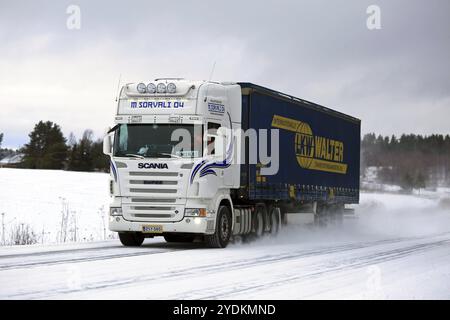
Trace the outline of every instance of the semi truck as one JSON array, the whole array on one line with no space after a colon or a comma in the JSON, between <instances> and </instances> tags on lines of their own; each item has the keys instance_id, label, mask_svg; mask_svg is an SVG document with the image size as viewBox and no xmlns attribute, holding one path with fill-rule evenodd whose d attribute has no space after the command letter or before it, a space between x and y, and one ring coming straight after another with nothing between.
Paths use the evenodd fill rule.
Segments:
<instances>
[{"instance_id":1,"label":"semi truck","mask_svg":"<svg viewBox=\"0 0 450 320\"><path fill-rule=\"evenodd\" d=\"M341 224L346 205L359 203L360 120L356 118L309 101L248 82L193 81L180 78L160 78L152 81L132 83L122 86L118 95L114 126L108 130L103 142L104 153L110 157L110 191L112 198L110 206L109 229L118 233L121 243L126 246L140 246L145 238L161 236L168 242L189 242L201 240L209 247L225 248L232 238L250 239L282 232L285 225L302 221L320 225Z\"/></svg>"}]
</instances>

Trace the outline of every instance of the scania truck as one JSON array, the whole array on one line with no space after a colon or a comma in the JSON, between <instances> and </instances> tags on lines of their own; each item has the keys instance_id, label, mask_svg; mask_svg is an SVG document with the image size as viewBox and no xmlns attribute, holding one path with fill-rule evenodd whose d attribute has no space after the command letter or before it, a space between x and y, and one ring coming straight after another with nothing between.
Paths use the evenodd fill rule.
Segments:
<instances>
[{"instance_id":1,"label":"scania truck","mask_svg":"<svg viewBox=\"0 0 450 320\"><path fill-rule=\"evenodd\" d=\"M360 129L359 119L308 101L261 86L245 82L192 81L180 78L160 78L152 81L132 83L122 86L118 96L115 123L104 137L104 153L110 157L111 173L110 190L113 201L110 206L109 229L118 233L121 243L126 246L140 246L147 237L163 236L167 242L191 242L196 239L203 241L210 247L225 248L232 238L257 238L266 234L277 235L286 224L304 221L322 225L330 223L341 223L346 205L359 202Z\"/></svg>"}]
</instances>

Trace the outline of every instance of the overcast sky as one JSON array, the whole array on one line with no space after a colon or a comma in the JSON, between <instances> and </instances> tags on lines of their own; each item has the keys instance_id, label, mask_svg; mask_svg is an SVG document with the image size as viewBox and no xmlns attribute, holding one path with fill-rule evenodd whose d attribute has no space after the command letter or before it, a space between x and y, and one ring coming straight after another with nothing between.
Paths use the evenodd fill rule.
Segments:
<instances>
[{"instance_id":1,"label":"overcast sky","mask_svg":"<svg viewBox=\"0 0 450 320\"><path fill-rule=\"evenodd\" d=\"M28 141L28 134L39 120L50 120L60 124L66 137L71 131L79 138L85 128L91 128L99 138L106 127L112 124L118 80L121 73L123 82L138 82L160 77L173 76L194 79L208 79L215 61L213 80L242 81L252 82L316 102L360 118L363 133L374 132L386 135L406 133L450 133L450 0L416 1L411 0L247 1L39 1L0 1L0 131L5 134L3 146L18 147ZM381 30L369 30L366 25L368 5L377 4L381 10ZM67 7L73 4L81 8L81 29L72 31L67 28Z\"/></svg>"}]
</instances>

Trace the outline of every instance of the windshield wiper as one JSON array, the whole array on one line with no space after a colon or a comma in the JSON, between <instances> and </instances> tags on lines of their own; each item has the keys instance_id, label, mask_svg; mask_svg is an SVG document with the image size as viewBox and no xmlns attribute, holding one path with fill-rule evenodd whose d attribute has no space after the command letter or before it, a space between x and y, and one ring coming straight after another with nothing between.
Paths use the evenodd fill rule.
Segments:
<instances>
[{"instance_id":1,"label":"windshield wiper","mask_svg":"<svg viewBox=\"0 0 450 320\"><path fill-rule=\"evenodd\" d=\"M153 155L157 157L160 156L169 156L175 158L183 158L180 156L169 153L161 153L157 152L159 153L153 153ZM148 154L147 157L138 154L134 154L129 153L125 154L121 154L117 156L124 156L133 157L137 158L142 159L148 158ZM151 155L150 156L151 158Z\"/></svg>"},{"instance_id":2,"label":"windshield wiper","mask_svg":"<svg viewBox=\"0 0 450 320\"><path fill-rule=\"evenodd\" d=\"M164 157L165 158L169 157L172 158L172 157L177 158L183 158L181 157L170 153L156 152L152 152L148 154L146 154L146 155L152 158Z\"/></svg>"},{"instance_id":3,"label":"windshield wiper","mask_svg":"<svg viewBox=\"0 0 450 320\"><path fill-rule=\"evenodd\" d=\"M176 158L183 158L180 156L169 153L158 153L156 154L168 156Z\"/></svg>"},{"instance_id":4,"label":"windshield wiper","mask_svg":"<svg viewBox=\"0 0 450 320\"><path fill-rule=\"evenodd\" d=\"M141 159L145 159L145 157L141 155L136 154L132 154L129 153L125 154L124 155L124 156L135 157Z\"/></svg>"}]
</instances>

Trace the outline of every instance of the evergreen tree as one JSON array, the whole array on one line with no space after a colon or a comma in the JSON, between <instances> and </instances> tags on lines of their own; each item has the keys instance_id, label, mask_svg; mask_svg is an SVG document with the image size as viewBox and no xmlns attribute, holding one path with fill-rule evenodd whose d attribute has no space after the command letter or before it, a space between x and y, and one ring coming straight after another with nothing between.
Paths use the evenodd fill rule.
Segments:
<instances>
[{"instance_id":1,"label":"evergreen tree","mask_svg":"<svg viewBox=\"0 0 450 320\"><path fill-rule=\"evenodd\" d=\"M81 166L80 163L81 161L79 153L79 148L78 143L74 142L69 148L68 155L68 170L75 171L79 171Z\"/></svg>"},{"instance_id":2,"label":"evergreen tree","mask_svg":"<svg viewBox=\"0 0 450 320\"><path fill-rule=\"evenodd\" d=\"M68 170L77 171L101 171L108 172L109 168L109 158L103 154L103 141L100 139L93 141L93 131L89 129L84 131L82 138L77 142L73 133L69 137L69 147L68 166Z\"/></svg>"},{"instance_id":3,"label":"evergreen tree","mask_svg":"<svg viewBox=\"0 0 450 320\"><path fill-rule=\"evenodd\" d=\"M69 154L68 169L74 171L93 171L93 163L91 154L92 142L92 130L85 130L81 139L77 143L73 134L70 138L70 147Z\"/></svg>"},{"instance_id":4,"label":"evergreen tree","mask_svg":"<svg viewBox=\"0 0 450 320\"><path fill-rule=\"evenodd\" d=\"M63 135L59 126L51 121L45 121L47 122L40 121L29 135L30 139L29 143L25 145L22 151L24 155L23 164L25 168L40 169L63 169L67 154L66 140Z\"/></svg>"},{"instance_id":5,"label":"evergreen tree","mask_svg":"<svg viewBox=\"0 0 450 320\"><path fill-rule=\"evenodd\" d=\"M421 188L422 189L426 187L426 180L424 176L421 172L419 172L416 178L415 185L415 187L419 189L419 193Z\"/></svg>"},{"instance_id":6,"label":"evergreen tree","mask_svg":"<svg viewBox=\"0 0 450 320\"><path fill-rule=\"evenodd\" d=\"M0 148L1 148L3 137L3 133L0 133Z\"/></svg>"},{"instance_id":7,"label":"evergreen tree","mask_svg":"<svg viewBox=\"0 0 450 320\"><path fill-rule=\"evenodd\" d=\"M414 180L410 173L405 173L403 176L401 183L401 187L405 190L407 191L411 191L413 189L414 185Z\"/></svg>"},{"instance_id":8,"label":"evergreen tree","mask_svg":"<svg viewBox=\"0 0 450 320\"><path fill-rule=\"evenodd\" d=\"M82 171L93 171L94 168L93 163L92 150L93 140L92 142L93 131L89 129L88 129L84 131L82 138L79 143L79 151L78 149L80 160L80 165L79 169Z\"/></svg>"}]
</instances>

